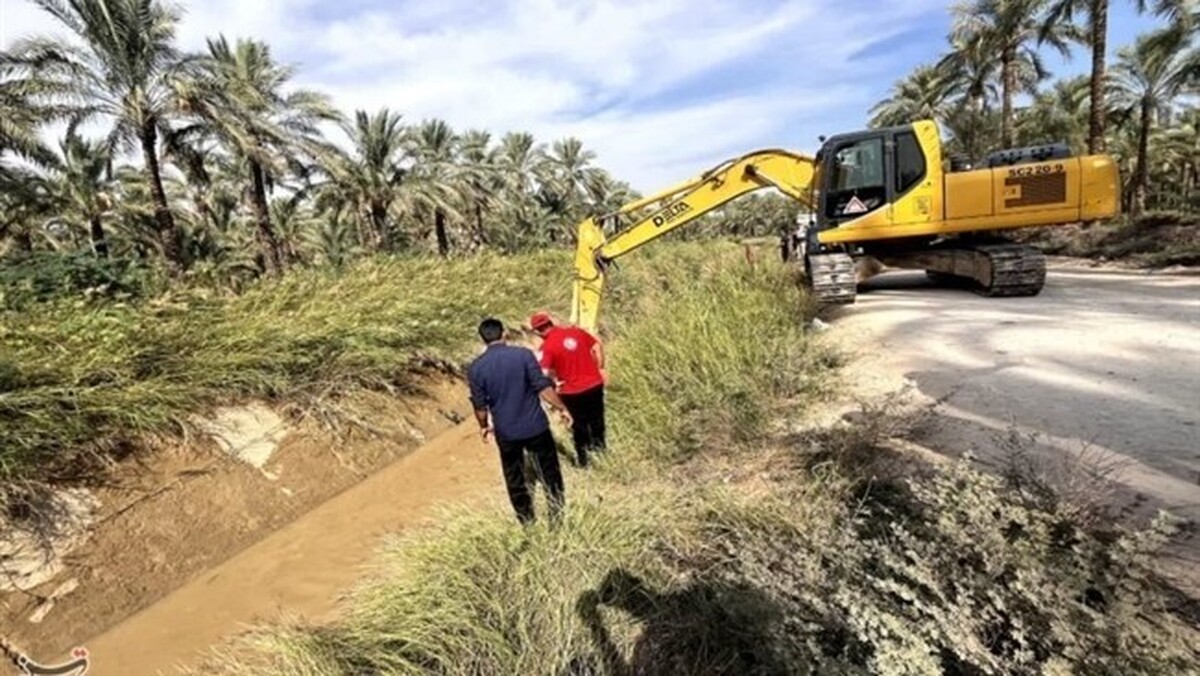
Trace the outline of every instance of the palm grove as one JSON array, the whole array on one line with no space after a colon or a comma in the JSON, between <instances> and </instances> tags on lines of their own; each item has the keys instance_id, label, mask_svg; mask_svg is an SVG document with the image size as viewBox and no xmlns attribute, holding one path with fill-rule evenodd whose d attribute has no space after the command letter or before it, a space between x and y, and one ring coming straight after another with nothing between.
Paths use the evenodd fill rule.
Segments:
<instances>
[{"instance_id":1,"label":"palm grove","mask_svg":"<svg viewBox=\"0 0 1200 676\"><path fill-rule=\"evenodd\" d=\"M1107 152L1119 160L1126 208L1135 215L1149 208L1200 211L1200 113L1195 97L1200 91L1200 52L1195 43L1200 14L1195 0L1134 1L1137 10L1162 16L1164 27L1117 49L1115 61L1107 60L1110 0L970 0L952 7L954 18L946 55L935 62L921 66L895 84L889 96L872 109L873 126L902 124L918 118L934 118L952 138L951 151L976 162L993 149L1065 140L1074 152ZM1047 47L1069 56L1071 44L1084 45L1092 54L1089 75L1051 81L1040 54ZM1023 95L1029 104L1018 109L1016 103Z\"/></svg>"},{"instance_id":2,"label":"palm grove","mask_svg":"<svg viewBox=\"0 0 1200 676\"><path fill-rule=\"evenodd\" d=\"M340 265L361 254L432 249L443 255L488 248L505 251L570 242L572 226L586 214L611 210L633 196L628 187L594 165L595 155L571 137L546 146L527 133L457 132L440 119L411 123L390 109L341 114L324 94L293 87L293 68L277 61L261 41L212 38L203 53L184 53L174 41L181 10L158 0L33 0L72 40L67 43L47 36L22 39L0 56L0 252L97 263L116 259L222 284L234 284L298 264ZM956 6L947 55L905 77L872 111L872 125L902 124L918 118L937 118L954 152L977 160L991 149L1056 140L1067 140L1075 151L1110 152L1120 160L1128 209L1200 209L1200 114L1194 102L1200 56L1194 42L1198 20L1195 0L1137 1L1137 8L1164 16L1165 28L1118 49L1115 63L1106 61L1109 0L972 0ZM693 231L767 234L788 226L792 208L778 197L742 202L706 219ZM1046 45L1067 53L1071 43L1089 45L1093 54L1091 76L1051 82L1038 53ZM57 148L44 144L45 130L53 124L66 126ZM345 140L337 144L324 132L340 128Z\"/></svg>"},{"instance_id":3,"label":"palm grove","mask_svg":"<svg viewBox=\"0 0 1200 676\"><path fill-rule=\"evenodd\" d=\"M136 260L156 263L174 275L230 282L276 272L296 264L341 264L357 254L431 248L444 255L487 247L510 250L570 240L570 229L585 213L612 208L630 199L630 189L594 164L595 154L571 137L545 145L527 133L509 133L498 139L483 131L457 132L441 119L411 124L389 108L342 115L324 94L291 86L293 68L276 60L265 43L211 38L204 53L184 53L174 41L181 9L158 0L33 0L73 40L66 42L47 36L23 38L0 56L0 252ZM42 142L47 127L56 124L67 128L57 148ZM339 128L346 140L337 144L323 132ZM83 136L80 129L102 129L95 139Z\"/></svg>"}]
</instances>

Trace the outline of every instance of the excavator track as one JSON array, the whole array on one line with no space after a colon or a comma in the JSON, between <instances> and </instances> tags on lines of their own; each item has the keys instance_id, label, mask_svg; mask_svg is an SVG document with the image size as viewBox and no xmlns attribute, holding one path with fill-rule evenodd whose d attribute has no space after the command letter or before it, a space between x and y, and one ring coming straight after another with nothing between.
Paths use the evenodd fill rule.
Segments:
<instances>
[{"instance_id":1,"label":"excavator track","mask_svg":"<svg viewBox=\"0 0 1200 676\"><path fill-rule=\"evenodd\" d=\"M981 295L997 297L1033 296L1038 294L1043 287L1046 276L1045 256L1035 247L1008 242L993 242L986 243L951 243L927 249L904 251L892 251L878 257L888 266L904 269L923 269L934 282L954 285L963 284L968 286Z\"/></svg>"},{"instance_id":2,"label":"excavator track","mask_svg":"<svg viewBox=\"0 0 1200 676\"><path fill-rule=\"evenodd\" d=\"M977 290L980 294L992 297L1034 296L1040 292L1044 284L1046 276L1045 258L1042 252L1035 247L1012 243L978 245L972 248L976 254L986 259L986 264L980 267L986 272L977 278L978 285Z\"/></svg>"},{"instance_id":3,"label":"excavator track","mask_svg":"<svg viewBox=\"0 0 1200 676\"><path fill-rule=\"evenodd\" d=\"M851 304L855 302L857 287L857 275L853 258L846 253L826 253L806 256L809 290L816 301L822 304Z\"/></svg>"}]
</instances>

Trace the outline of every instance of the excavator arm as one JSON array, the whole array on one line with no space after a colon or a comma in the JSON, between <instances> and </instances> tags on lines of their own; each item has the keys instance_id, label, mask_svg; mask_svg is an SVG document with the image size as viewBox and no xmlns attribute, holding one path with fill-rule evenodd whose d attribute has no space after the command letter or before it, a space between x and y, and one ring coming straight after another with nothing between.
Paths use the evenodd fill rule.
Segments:
<instances>
[{"instance_id":1,"label":"excavator arm","mask_svg":"<svg viewBox=\"0 0 1200 676\"><path fill-rule=\"evenodd\" d=\"M775 188L813 209L812 184L817 165L812 158L783 150L770 149L753 152L721 164L698 177L626 205L611 214L587 219L578 226L571 322L595 333L606 270L611 262L721 206L739 196L765 188ZM606 238L603 225L629 218L637 219L632 225Z\"/></svg>"}]
</instances>

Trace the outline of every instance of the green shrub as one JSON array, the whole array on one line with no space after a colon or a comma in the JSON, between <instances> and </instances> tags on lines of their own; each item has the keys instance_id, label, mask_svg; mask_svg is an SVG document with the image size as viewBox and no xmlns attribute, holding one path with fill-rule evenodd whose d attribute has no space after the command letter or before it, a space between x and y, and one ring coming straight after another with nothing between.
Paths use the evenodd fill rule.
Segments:
<instances>
[{"instance_id":1,"label":"green shrub","mask_svg":"<svg viewBox=\"0 0 1200 676\"><path fill-rule=\"evenodd\" d=\"M844 513L840 528L820 538L796 528L788 532L742 531L728 547L738 555L726 557L724 576L744 580L790 601L789 614L797 619L797 634L809 637L807 651L818 663L888 675L981 674L1193 674L1198 655L1187 647L1187 629L1168 611L1165 597L1153 576L1153 561L1171 531L1164 517L1144 531L1101 534L1084 531L1063 515L1036 509L995 477L981 473L964 461L906 482L907 493L897 500L895 491L883 491L889 502ZM814 573L812 560L821 561Z\"/></svg>"},{"instance_id":2,"label":"green shrub","mask_svg":"<svg viewBox=\"0 0 1200 676\"><path fill-rule=\"evenodd\" d=\"M106 299L139 298L151 292L155 288L156 278L154 271L135 260L118 258L99 258L88 252L63 253L51 251L0 257L0 312L21 310L33 304L66 298Z\"/></svg>"}]
</instances>

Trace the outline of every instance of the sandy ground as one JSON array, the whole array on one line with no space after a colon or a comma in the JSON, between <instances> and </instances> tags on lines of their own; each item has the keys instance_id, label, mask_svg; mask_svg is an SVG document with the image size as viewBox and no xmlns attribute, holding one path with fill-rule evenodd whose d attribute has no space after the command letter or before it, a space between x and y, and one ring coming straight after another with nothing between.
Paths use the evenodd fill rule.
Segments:
<instances>
[{"instance_id":1,"label":"sandy ground","mask_svg":"<svg viewBox=\"0 0 1200 676\"><path fill-rule=\"evenodd\" d=\"M1200 519L1200 276L1188 274L1156 274L1053 264L1044 290L1037 298L989 299L964 290L933 286L920 272L890 272L869 280L855 305L831 311L829 336L855 359L850 376L862 396L888 397L907 385L915 399L934 413L919 432L919 442L944 454L957 455L970 449L985 464L997 465L997 440L1017 432L1040 458L1103 457L1119 465L1117 495L1139 516L1163 507L1188 519ZM1200 546L1192 536L1175 553L1174 567L1200 577Z\"/></svg>"}]
</instances>

